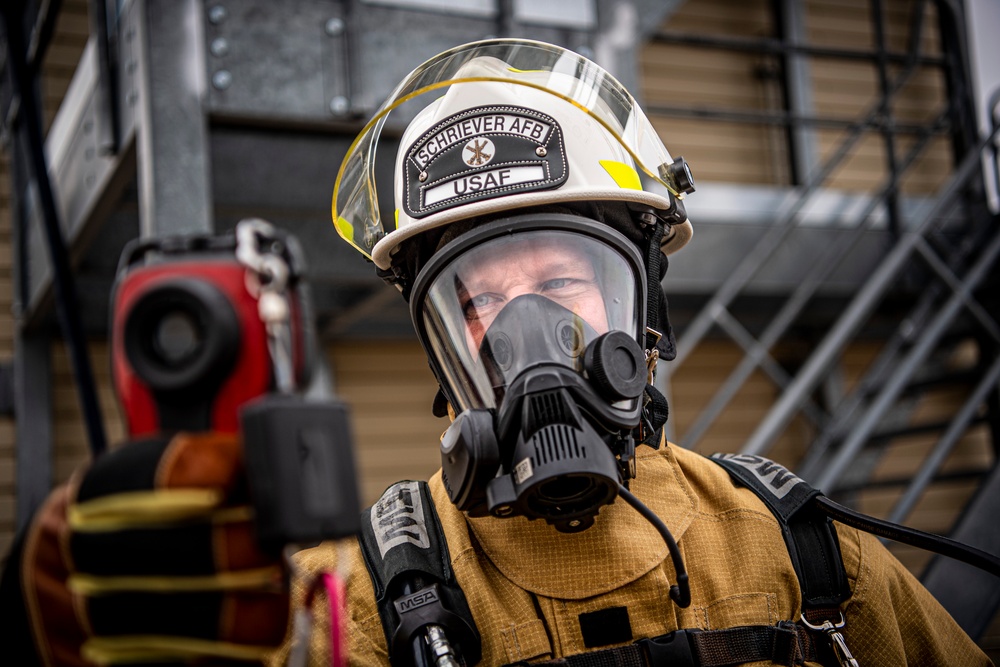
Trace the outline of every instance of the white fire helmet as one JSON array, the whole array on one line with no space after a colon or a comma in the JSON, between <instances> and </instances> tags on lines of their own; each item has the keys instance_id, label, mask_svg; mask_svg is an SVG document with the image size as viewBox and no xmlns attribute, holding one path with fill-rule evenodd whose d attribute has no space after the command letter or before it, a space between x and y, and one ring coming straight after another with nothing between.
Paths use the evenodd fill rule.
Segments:
<instances>
[{"instance_id":1,"label":"white fire helmet","mask_svg":"<svg viewBox=\"0 0 1000 667\"><path fill-rule=\"evenodd\" d=\"M633 97L604 69L576 53L550 44L518 39L479 41L449 50L420 65L398 86L350 147L338 173L333 200L333 220L339 234L383 270L390 267L392 254L404 240L458 221L512 209L570 202L619 202L654 210L669 223L661 243L664 253L673 253L689 241L693 232L678 200L694 188L683 160L673 160ZM431 102L415 115L402 136L394 171L394 212L380 210L375 171L375 148L390 112L417 97Z\"/></svg>"}]
</instances>

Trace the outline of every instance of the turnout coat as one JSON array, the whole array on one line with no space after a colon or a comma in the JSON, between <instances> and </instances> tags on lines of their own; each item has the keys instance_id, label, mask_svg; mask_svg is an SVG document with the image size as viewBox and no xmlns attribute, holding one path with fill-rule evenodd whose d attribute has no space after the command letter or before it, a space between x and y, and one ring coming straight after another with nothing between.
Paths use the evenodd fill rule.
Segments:
<instances>
[{"instance_id":1,"label":"turnout coat","mask_svg":"<svg viewBox=\"0 0 1000 667\"><path fill-rule=\"evenodd\" d=\"M698 454L670 444L655 450L642 446L637 453L637 474L630 489L666 523L680 546L690 578L692 605L682 610L670 600L669 588L677 579L665 544L655 529L621 498L601 510L593 527L579 534L561 534L543 522L523 519L469 518L450 503L438 472L430 481L431 494L446 537L453 571L465 594L482 638L482 665L540 662L631 643L687 627L708 630L799 620L802 607L799 586L777 519L753 492L734 484L724 469ZM901 665L987 665L992 663L918 581L872 535L838 524L837 532L852 596L841 606L846 623L842 633L851 652L863 667ZM388 665L386 642L369 575L357 544L351 543L340 563L347 576L347 644L351 666ZM296 559L305 574L336 568L337 548L329 543L301 552ZM319 604L310 650L312 664L329 664L328 619ZM297 581L295 596L302 603L306 574Z\"/></svg>"}]
</instances>

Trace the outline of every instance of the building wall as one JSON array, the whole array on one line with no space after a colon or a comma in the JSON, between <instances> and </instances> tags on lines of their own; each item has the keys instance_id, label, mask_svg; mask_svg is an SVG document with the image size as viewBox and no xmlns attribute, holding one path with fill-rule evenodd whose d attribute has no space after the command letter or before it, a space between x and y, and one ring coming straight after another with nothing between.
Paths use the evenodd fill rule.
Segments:
<instances>
[{"instance_id":1,"label":"building wall","mask_svg":"<svg viewBox=\"0 0 1000 667\"><path fill-rule=\"evenodd\" d=\"M14 352L14 336L12 270L12 250L10 200L10 162L8 153L5 149L0 155L0 364L12 364ZM16 490L15 485L16 471L15 464L15 422L12 415L0 415L0 559L7 553L13 535L16 512L15 501Z\"/></svg>"},{"instance_id":2,"label":"building wall","mask_svg":"<svg viewBox=\"0 0 1000 667\"><path fill-rule=\"evenodd\" d=\"M748 120L692 118L672 113L657 113L657 107L680 107L691 110L717 109L742 115L780 113L784 109L781 62L776 54L698 45L655 42L644 49L640 59L644 99L651 119L673 155L684 155L698 180L757 185L787 185L792 182L787 135L783 126ZM829 120L856 121L876 109L880 94L879 72L874 63L841 56L801 56L806 65L813 108L811 115ZM776 38L780 33L770 0L752 0L736 3L726 0L701 0L685 3L661 25L665 31L703 37L750 41ZM806 0L801 14L806 45L872 53L876 46L868 0ZM885 141L877 129L866 129L825 186L855 192L877 192L887 177ZM939 67L928 64L916 67L894 95L890 111L899 123L920 124L934 118L944 110L944 78ZM932 193L947 180L952 162L947 137L938 134L916 160L901 184L902 192L915 195ZM906 53L912 0L886 0L886 47L894 53ZM846 128L819 126L815 129L815 150L820 161L828 160L847 134ZM928 10L920 48L925 56L941 55L933 3L926 3ZM915 139L910 135L900 136L897 154L903 155ZM900 66L892 65L888 76L893 79L900 75Z\"/></svg>"}]
</instances>

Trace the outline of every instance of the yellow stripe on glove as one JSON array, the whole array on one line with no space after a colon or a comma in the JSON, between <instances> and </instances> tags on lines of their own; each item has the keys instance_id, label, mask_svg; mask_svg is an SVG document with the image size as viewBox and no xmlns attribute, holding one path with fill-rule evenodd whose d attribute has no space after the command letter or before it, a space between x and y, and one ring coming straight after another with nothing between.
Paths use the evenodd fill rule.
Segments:
<instances>
[{"instance_id":1,"label":"yellow stripe on glove","mask_svg":"<svg viewBox=\"0 0 1000 667\"><path fill-rule=\"evenodd\" d=\"M204 516L223 502L223 494L217 489L189 489L156 490L118 493L71 505L68 510L68 521L71 529L82 532L92 532L120 530L136 527L153 527Z\"/></svg>"},{"instance_id":2,"label":"yellow stripe on glove","mask_svg":"<svg viewBox=\"0 0 1000 667\"><path fill-rule=\"evenodd\" d=\"M272 586L277 588L282 580L282 569L276 566L266 568L220 573L208 576L175 577L171 576L97 576L77 573L70 576L67 585L70 591L79 595L88 596L126 592L144 592L167 593L200 591L265 590Z\"/></svg>"},{"instance_id":3,"label":"yellow stripe on glove","mask_svg":"<svg viewBox=\"0 0 1000 667\"><path fill-rule=\"evenodd\" d=\"M263 660L273 649L268 647L203 640L192 638L143 635L136 636L96 637L87 640L83 645L82 653L85 658L99 665L129 664L138 662L175 661L204 657L214 657L248 661Z\"/></svg>"}]
</instances>

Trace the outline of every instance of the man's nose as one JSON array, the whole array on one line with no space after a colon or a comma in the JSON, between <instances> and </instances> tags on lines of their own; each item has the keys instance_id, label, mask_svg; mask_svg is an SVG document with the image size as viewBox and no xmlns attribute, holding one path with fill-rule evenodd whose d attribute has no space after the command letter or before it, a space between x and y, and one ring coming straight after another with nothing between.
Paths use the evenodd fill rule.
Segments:
<instances>
[{"instance_id":1,"label":"man's nose","mask_svg":"<svg viewBox=\"0 0 1000 667\"><path fill-rule=\"evenodd\" d=\"M539 294L540 292L527 284L519 284L510 288L507 292L505 302L507 303L520 296L532 294Z\"/></svg>"}]
</instances>

